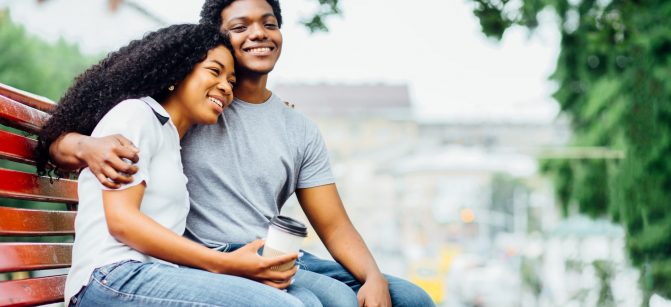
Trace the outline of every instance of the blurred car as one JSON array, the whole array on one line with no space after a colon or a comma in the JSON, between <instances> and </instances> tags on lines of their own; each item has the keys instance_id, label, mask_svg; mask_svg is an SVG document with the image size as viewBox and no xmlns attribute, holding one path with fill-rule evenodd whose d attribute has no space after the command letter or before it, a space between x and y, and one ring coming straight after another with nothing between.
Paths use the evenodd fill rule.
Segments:
<instances>
[{"instance_id":1,"label":"blurred car","mask_svg":"<svg viewBox=\"0 0 671 307\"><path fill-rule=\"evenodd\" d=\"M439 262L428 260L414 262L411 266L409 274L410 278L410 281L426 291L436 304L442 303L443 299L443 294L445 291L445 274L441 273Z\"/></svg>"}]
</instances>

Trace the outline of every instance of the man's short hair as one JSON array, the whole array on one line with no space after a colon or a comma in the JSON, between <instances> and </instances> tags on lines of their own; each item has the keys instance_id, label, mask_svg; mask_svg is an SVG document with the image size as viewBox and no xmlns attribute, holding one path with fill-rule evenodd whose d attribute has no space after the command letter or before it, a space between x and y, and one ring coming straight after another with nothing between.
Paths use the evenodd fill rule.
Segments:
<instances>
[{"instance_id":1,"label":"man's short hair","mask_svg":"<svg viewBox=\"0 0 671 307\"><path fill-rule=\"evenodd\" d=\"M221 11L234 2L236 0L206 0L202 8L200 15L201 16L200 23L209 25L213 26L217 28L221 28L222 19L221 18ZM278 27L281 27L282 23L281 9L280 8L279 0L266 0L272 8L274 14L278 22Z\"/></svg>"}]
</instances>

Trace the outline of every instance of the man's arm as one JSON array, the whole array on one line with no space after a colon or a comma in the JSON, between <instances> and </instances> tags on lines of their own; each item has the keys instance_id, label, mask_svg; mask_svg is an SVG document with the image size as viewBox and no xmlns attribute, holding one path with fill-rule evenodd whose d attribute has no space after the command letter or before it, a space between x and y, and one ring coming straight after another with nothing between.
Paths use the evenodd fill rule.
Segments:
<instances>
[{"instance_id":1,"label":"man's arm","mask_svg":"<svg viewBox=\"0 0 671 307\"><path fill-rule=\"evenodd\" d=\"M49 148L50 157L55 164L64 169L73 170L82 168L88 166L92 172L102 184L109 188L119 188L120 184L133 182L131 175L137 172L137 167L122 160L125 158L135 163L139 160L138 149L127 139L119 134L98 138L88 136L73 132L61 136L52 143Z\"/></svg>"},{"instance_id":2,"label":"man's arm","mask_svg":"<svg viewBox=\"0 0 671 307\"><path fill-rule=\"evenodd\" d=\"M336 188L335 183L311 188L296 190L297 197L302 208L311 224L334 259L350 271L363 285L357 296L360 305L373 306L391 306L391 302L388 287L388 283L380 271L372 255L360 235L356 230L348 217Z\"/></svg>"}]
</instances>

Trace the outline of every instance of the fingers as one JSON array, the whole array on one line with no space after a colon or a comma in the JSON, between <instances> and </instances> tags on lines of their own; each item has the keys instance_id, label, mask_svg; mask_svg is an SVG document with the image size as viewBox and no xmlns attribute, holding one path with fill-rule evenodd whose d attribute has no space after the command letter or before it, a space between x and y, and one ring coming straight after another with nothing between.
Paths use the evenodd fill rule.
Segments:
<instances>
[{"instance_id":1,"label":"fingers","mask_svg":"<svg viewBox=\"0 0 671 307\"><path fill-rule=\"evenodd\" d=\"M268 271L266 278L262 279L261 282L279 289L284 289L291 285L293 281L293 278L296 273L298 269L298 266L295 266L289 270L280 272L278 271Z\"/></svg>"},{"instance_id":2,"label":"fingers","mask_svg":"<svg viewBox=\"0 0 671 307\"><path fill-rule=\"evenodd\" d=\"M124 183L128 183L132 182L132 177L129 175L135 174L139 170L137 166L129 163L123 160L116 156L112 155L111 157L106 160L106 163L118 172L123 173L121 177L127 177L124 179L120 179L119 182Z\"/></svg>"},{"instance_id":3,"label":"fingers","mask_svg":"<svg viewBox=\"0 0 671 307\"><path fill-rule=\"evenodd\" d=\"M118 141L121 146L115 148L115 152L120 158L124 158L129 159L133 163L137 163L139 160L139 148L135 147L133 143L126 138L119 134L113 136L114 139Z\"/></svg>"},{"instance_id":4,"label":"fingers","mask_svg":"<svg viewBox=\"0 0 671 307\"><path fill-rule=\"evenodd\" d=\"M264 284L278 289L284 289L288 288L291 284L291 280L282 282L279 282L266 280L261 282Z\"/></svg>"},{"instance_id":5,"label":"fingers","mask_svg":"<svg viewBox=\"0 0 671 307\"><path fill-rule=\"evenodd\" d=\"M270 267L280 265L288 262L295 261L298 257L298 253L290 253L288 254L282 255L270 258L266 258L268 262Z\"/></svg>"},{"instance_id":6,"label":"fingers","mask_svg":"<svg viewBox=\"0 0 671 307\"><path fill-rule=\"evenodd\" d=\"M359 307L363 307L365 303L365 302L364 298L362 294L358 294L357 297L357 299Z\"/></svg>"},{"instance_id":7,"label":"fingers","mask_svg":"<svg viewBox=\"0 0 671 307\"><path fill-rule=\"evenodd\" d=\"M110 181L109 181L107 177L102 173L98 172L99 173L95 173L96 178L98 179L101 184L108 188L113 189L118 189L120 186L121 185Z\"/></svg>"},{"instance_id":8,"label":"fingers","mask_svg":"<svg viewBox=\"0 0 671 307\"><path fill-rule=\"evenodd\" d=\"M132 182L132 177L122 174L118 172L112 167L108 165L105 165L101 167L101 172L108 180L118 184L127 184Z\"/></svg>"}]
</instances>

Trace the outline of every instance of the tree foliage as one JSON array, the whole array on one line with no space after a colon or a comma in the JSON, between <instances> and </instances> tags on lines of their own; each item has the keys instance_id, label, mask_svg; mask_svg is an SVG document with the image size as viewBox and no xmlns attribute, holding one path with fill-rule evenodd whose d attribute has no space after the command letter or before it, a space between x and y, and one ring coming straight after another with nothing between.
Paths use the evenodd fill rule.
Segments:
<instances>
[{"instance_id":1,"label":"tree foliage","mask_svg":"<svg viewBox=\"0 0 671 307\"><path fill-rule=\"evenodd\" d=\"M8 10L0 10L0 82L27 91L47 97L53 100L57 100L73 82L73 78L94 62L94 58L86 57L80 53L77 46L60 40L54 44L50 44L27 33L23 27L11 22Z\"/></svg>"},{"instance_id":2,"label":"tree foliage","mask_svg":"<svg viewBox=\"0 0 671 307\"><path fill-rule=\"evenodd\" d=\"M487 36L500 39L505 30L515 25L533 29L538 25L538 14L544 10L553 11L558 17L558 27L561 33L561 48L555 71L551 78L560 85L554 95L561 106L561 111L571 119L574 135L573 144L580 146L601 146L623 151L626 157L620 160L557 160L544 162L543 169L554 178L558 197L566 211L574 205L582 212L594 217L606 216L623 225L627 234L626 246L633 264L641 268L641 284L647 296L654 291L671 299L671 11L671 0L472 0L475 4L474 13L479 18L483 31Z\"/></svg>"}]
</instances>

